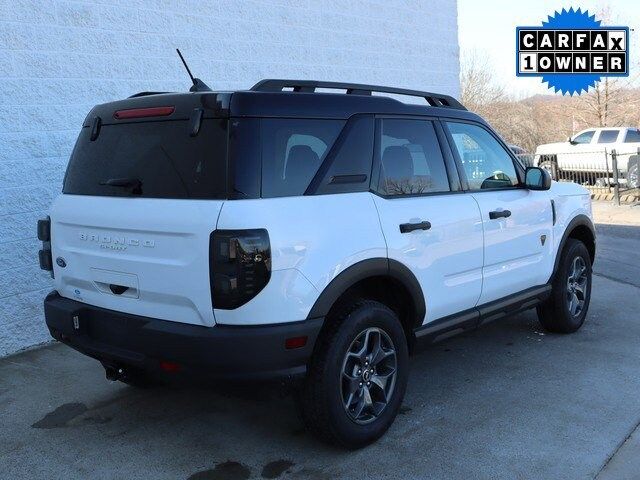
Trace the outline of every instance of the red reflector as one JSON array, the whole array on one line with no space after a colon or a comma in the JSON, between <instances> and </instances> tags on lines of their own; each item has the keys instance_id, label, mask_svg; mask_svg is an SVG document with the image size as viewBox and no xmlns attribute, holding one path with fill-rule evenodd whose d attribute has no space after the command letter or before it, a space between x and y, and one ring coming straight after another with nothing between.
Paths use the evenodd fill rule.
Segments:
<instances>
[{"instance_id":1,"label":"red reflector","mask_svg":"<svg viewBox=\"0 0 640 480\"><path fill-rule=\"evenodd\" d=\"M302 336L300 337L295 337L289 338L285 340L285 348L288 349L294 349L303 347L306 345L308 337L306 336Z\"/></svg>"},{"instance_id":2,"label":"red reflector","mask_svg":"<svg viewBox=\"0 0 640 480\"><path fill-rule=\"evenodd\" d=\"M163 107L153 107L147 108L129 109L116 111L114 114L114 119L127 119L148 117L163 116L167 116L173 113L176 107L170 106L165 106Z\"/></svg>"},{"instance_id":3,"label":"red reflector","mask_svg":"<svg viewBox=\"0 0 640 480\"><path fill-rule=\"evenodd\" d=\"M180 364L174 362L166 361L161 361L160 364L160 368L166 372L173 373L178 372L181 368Z\"/></svg>"}]
</instances>

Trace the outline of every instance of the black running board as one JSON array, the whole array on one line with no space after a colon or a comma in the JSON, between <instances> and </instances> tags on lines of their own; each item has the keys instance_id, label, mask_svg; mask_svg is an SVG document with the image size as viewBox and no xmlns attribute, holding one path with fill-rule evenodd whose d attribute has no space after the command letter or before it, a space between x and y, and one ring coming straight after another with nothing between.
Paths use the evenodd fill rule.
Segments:
<instances>
[{"instance_id":1,"label":"black running board","mask_svg":"<svg viewBox=\"0 0 640 480\"><path fill-rule=\"evenodd\" d=\"M551 290L551 285L547 284L528 289L501 299L478 306L460 313L441 318L417 328L414 332L416 343L421 346L433 343L463 332L472 330L487 323L534 307L549 297Z\"/></svg>"}]
</instances>

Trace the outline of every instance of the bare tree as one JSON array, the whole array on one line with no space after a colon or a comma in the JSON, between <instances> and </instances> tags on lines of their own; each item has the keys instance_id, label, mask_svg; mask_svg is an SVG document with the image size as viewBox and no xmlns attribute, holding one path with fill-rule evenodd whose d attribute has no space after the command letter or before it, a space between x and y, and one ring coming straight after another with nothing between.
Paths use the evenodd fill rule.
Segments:
<instances>
[{"instance_id":1,"label":"bare tree","mask_svg":"<svg viewBox=\"0 0 640 480\"><path fill-rule=\"evenodd\" d=\"M496 102L503 100L505 96L504 87L498 84L486 60L486 55L484 59L478 50L463 52L461 59L461 69L460 73L461 95L462 103L472 110L476 111L481 108L490 106Z\"/></svg>"},{"instance_id":2,"label":"bare tree","mask_svg":"<svg viewBox=\"0 0 640 480\"><path fill-rule=\"evenodd\" d=\"M635 91L629 87L633 79L618 80L606 77L600 81L588 92L575 98L573 114L580 123L586 126L604 127L609 126L621 126L632 124L637 121L638 117L637 113L640 106L640 99Z\"/></svg>"},{"instance_id":3,"label":"bare tree","mask_svg":"<svg viewBox=\"0 0 640 480\"><path fill-rule=\"evenodd\" d=\"M637 73L631 76L618 78L605 77L586 93L580 95L574 103L574 109L573 114L575 119L585 126L592 127L621 126L634 123L638 118L637 112L640 105L638 95L633 93L632 84L637 81L639 77ZM596 16L606 24L615 24L620 23L608 5L601 8ZM638 71L638 64L634 70Z\"/></svg>"}]
</instances>

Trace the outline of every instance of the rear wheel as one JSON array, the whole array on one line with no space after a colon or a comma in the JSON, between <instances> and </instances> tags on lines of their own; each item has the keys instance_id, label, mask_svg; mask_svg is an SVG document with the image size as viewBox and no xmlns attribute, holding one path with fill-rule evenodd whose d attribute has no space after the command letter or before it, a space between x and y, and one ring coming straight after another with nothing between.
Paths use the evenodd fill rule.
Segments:
<instances>
[{"instance_id":1,"label":"rear wheel","mask_svg":"<svg viewBox=\"0 0 640 480\"><path fill-rule=\"evenodd\" d=\"M396 314L382 303L361 299L353 303L333 318L326 319L329 323L319 339L300 400L304 419L309 429L326 442L349 448L360 448L373 442L383 435L394 421L404 396L408 375L408 352L405 334Z\"/></svg>"},{"instance_id":2,"label":"rear wheel","mask_svg":"<svg viewBox=\"0 0 640 480\"><path fill-rule=\"evenodd\" d=\"M591 261L589 253L586 247L581 241L569 238L561 254L560 262L552 284L552 291L548 300L538 306L537 310L539 319L544 328L550 331L560 333L571 333L577 331L584 324L590 301L592 276Z\"/></svg>"}]
</instances>

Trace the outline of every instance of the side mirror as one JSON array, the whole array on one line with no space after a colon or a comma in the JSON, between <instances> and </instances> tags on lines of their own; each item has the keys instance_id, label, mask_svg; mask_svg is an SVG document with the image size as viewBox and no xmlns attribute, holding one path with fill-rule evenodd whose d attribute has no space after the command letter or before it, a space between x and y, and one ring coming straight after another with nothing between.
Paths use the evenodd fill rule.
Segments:
<instances>
[{"instance_id":1,"label":"side mirror","mask_svg":"<svg viewBox=\"0 0 640 480\"><path fill-rule=\"evenodd\" d=\"M527 189L534 190L549 190L551 186L551 177L550 173L546 170L538 167L527 167L525 174L525 185Z\"/></svg>"},{"instance_id":2,"label":"side mirror","mask_svg":"<svg viewBox=\"0 0 640 480\"><path fill-rule=\"evenodd\" d=\"M571 144L571 145L575 145L578 143L576 142L575 142L571 136L569 138L568 136L567 142Z\"/></svg>"}]
</instances>

